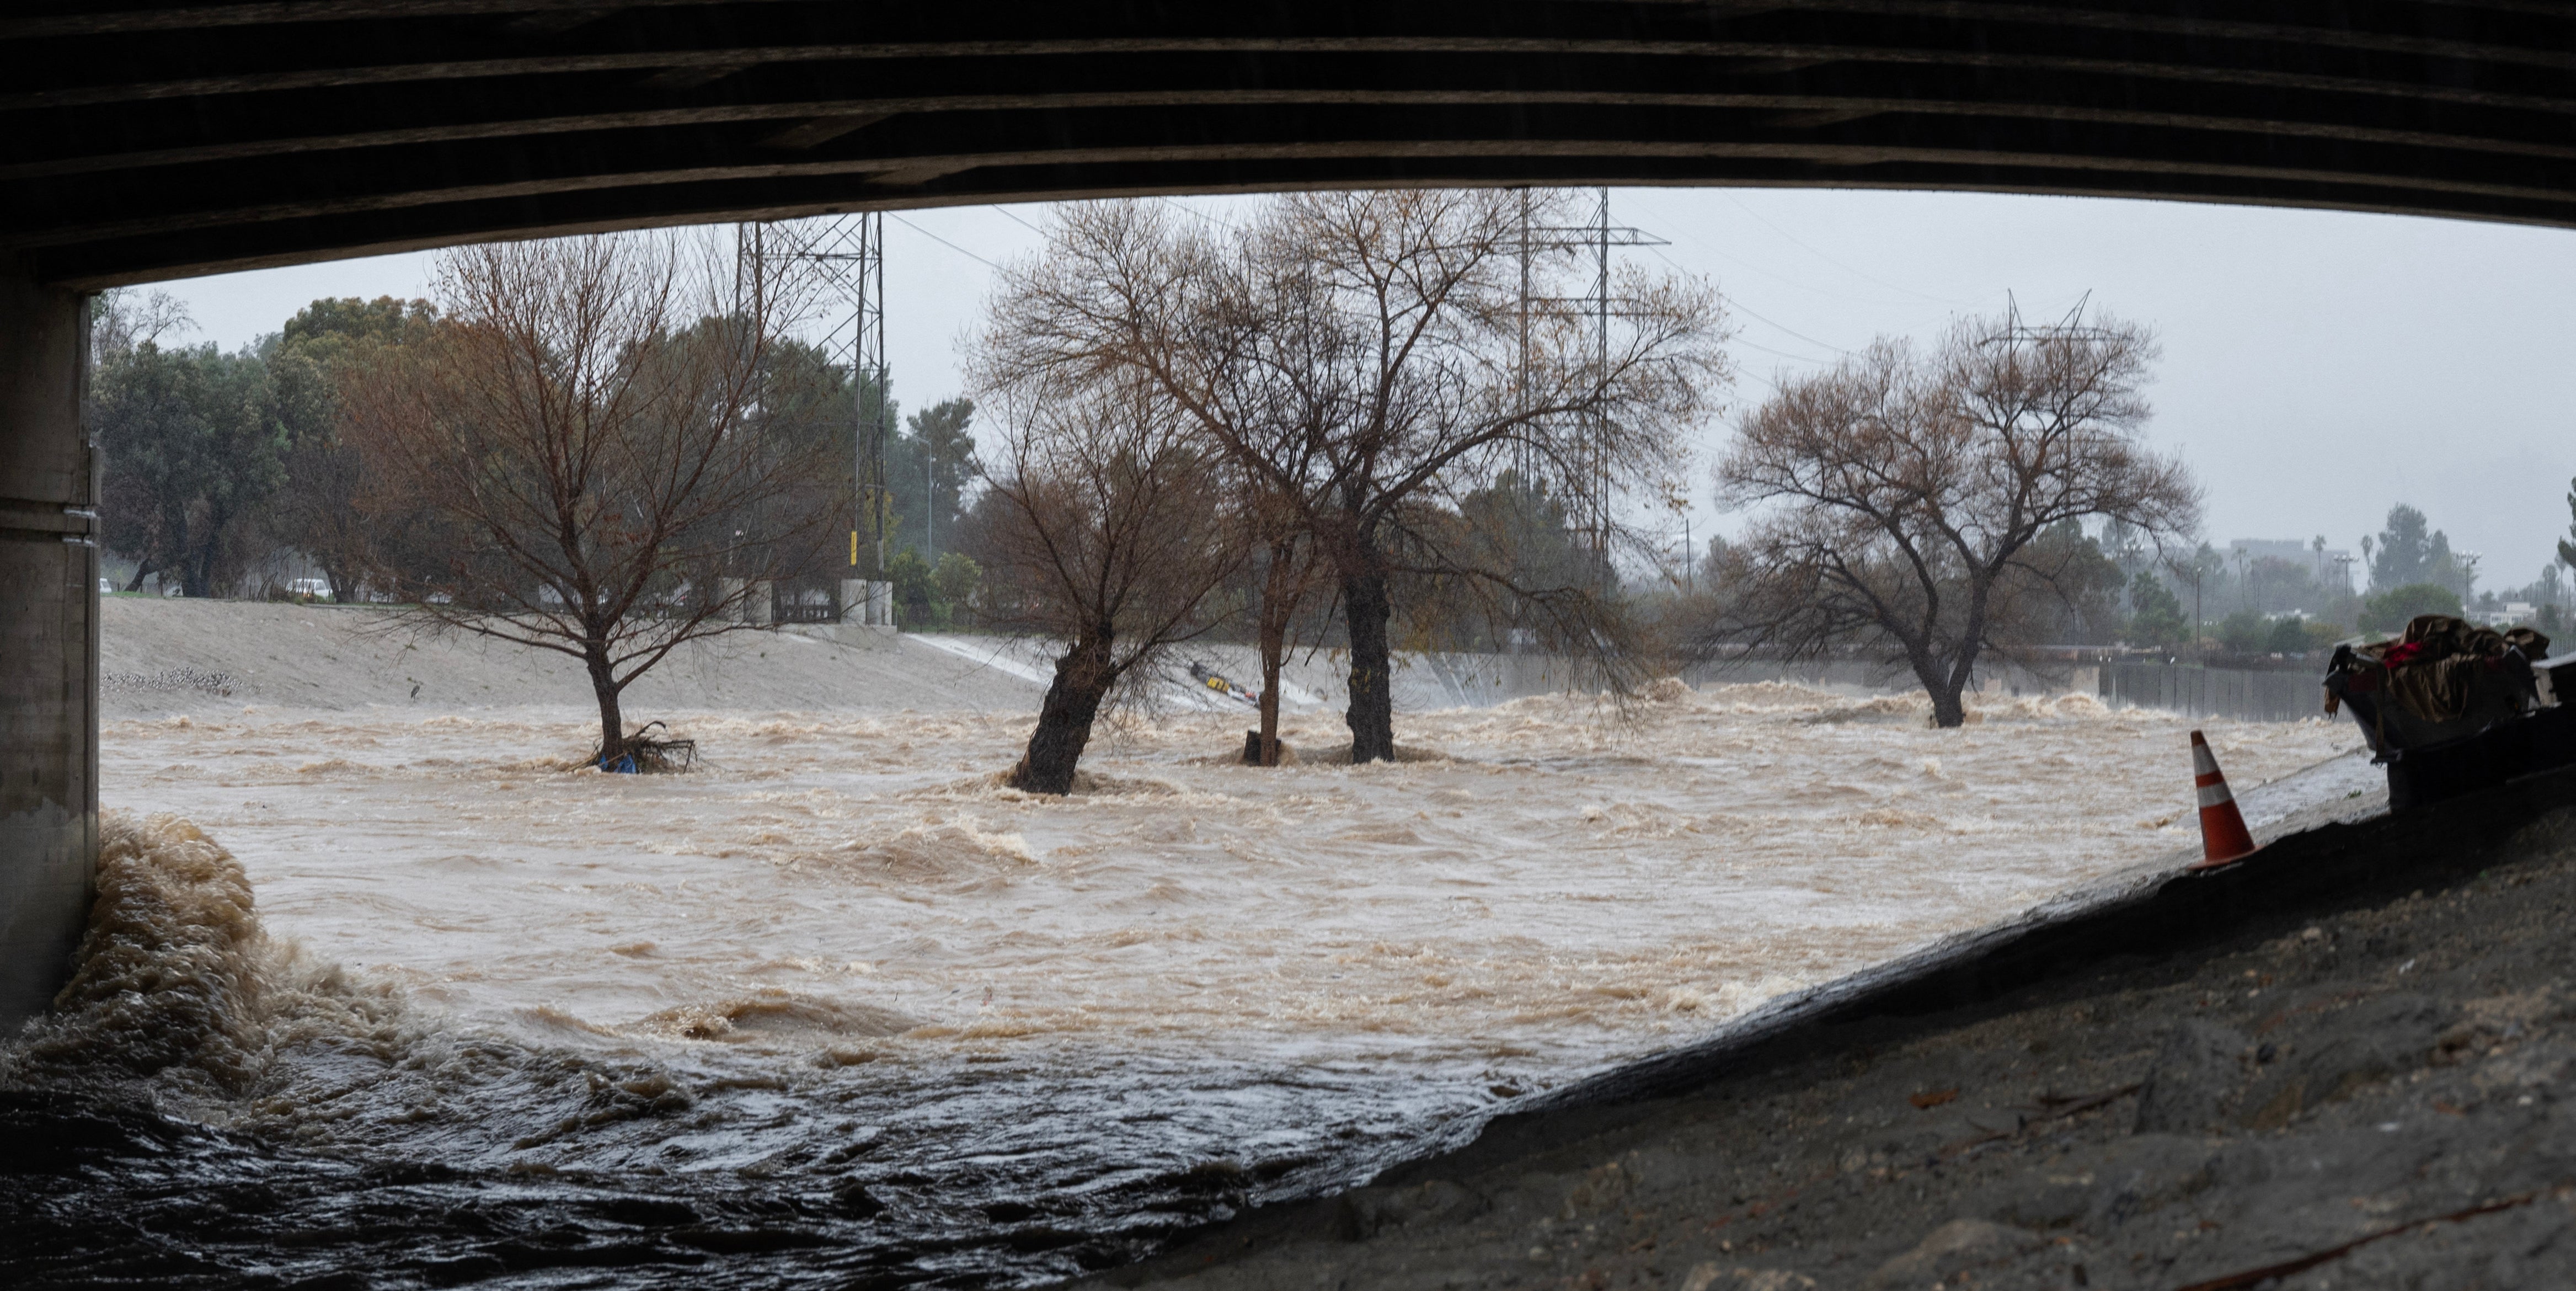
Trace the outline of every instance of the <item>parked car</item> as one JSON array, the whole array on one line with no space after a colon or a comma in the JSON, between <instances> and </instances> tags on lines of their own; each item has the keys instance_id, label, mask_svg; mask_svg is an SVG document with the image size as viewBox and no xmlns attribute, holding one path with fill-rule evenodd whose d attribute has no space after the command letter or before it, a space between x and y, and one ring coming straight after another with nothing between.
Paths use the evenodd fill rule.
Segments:
<instances>
[{"instance_id":1,"label":"parked car","mask_svg":"<svg viewBox=\"0 0 2576 1291\"><path fill-rule=\"evenodd\" d=\"M327 580L319 578L291 579L286 588L290 595L298 598L327 599L332 598L332 590Z\"/></svg>"}]
</instances>

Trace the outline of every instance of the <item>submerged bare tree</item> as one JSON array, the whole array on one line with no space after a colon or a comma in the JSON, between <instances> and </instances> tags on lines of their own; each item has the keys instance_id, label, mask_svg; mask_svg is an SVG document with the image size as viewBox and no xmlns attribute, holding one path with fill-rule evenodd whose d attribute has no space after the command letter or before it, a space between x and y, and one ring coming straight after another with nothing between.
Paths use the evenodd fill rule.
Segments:
<instances>
[{"instance_id":1,"label":"submerged bare tree","mask_svg":"<svg viewBox=\"0 0 2576 1291\"><path fill-rule=\"evenodd\" d=\"M997 371L1069 373L1075 381L1128 371L1151 383L1239 473L1272 532L1293 533L1334 583L1351 646L1349 723L1355 762L1393 757L1390 628L1399 579L1437 578L1535 618L1553 644L1597 654L1616 677L1635 655L1617 649L1622 606L1600 561L1580 581L1532 587L1483 561L1460 538L1459 501L1512 467L1593 498L1675 469L1682 437L1727 378L1723 318L1715 292L1698 283L1630 275L1618 283L1618 327L1603 333L1568 302L1568 258L1542 247L1533 257L1534 290L1522 292L1527 229L1565 223L1561 195L1473 191L1397 191L1293 195L1275 200L1231 237L1218 238L1142 203L1109 203L1068 210L1040 260L1010 272L994 305L986 359ZM1275 676L1278 637L1264 632L1265 676ZM1603 534L1618 524L1607 506L1586 520Z\"/></svg>"},{"instance_id":2,"label":"submerged bare tree","mask_svg":"<svg viewBox=\"0 0 2576 1291\"><path fill-rule=\"evenodd\" d=\"M787 433L762 416L772 352L794 311L758 274L739 275L729 247L686 235L612 235L473 247L447 254L435 278L442 318L428 333L342 383L349 431L367 460L375 511L417 518L407 559L369 572L414 605L412 621L566 654L582 662L601 712L600 759L616 760L632 739L621 712L621 692L683 642L742 629L745 601L773 581L825 565L849 502L828 465L829 438Z\"/></svg>"},{"instance_id":3,"label":"submerged bare tree","mask_svg":"<svg viewBox=\"0 0 2576 1291\"><path fill-rule=\"evenodd\" d=\"M2142 393L2156 349L2146 329L2102 317L2089 326L2030 329L2003 318L1962 320L1928 353L1889 339L1827 371L1783 381L1778 394L1748 417L1716 469L1720 504L1764 508L1742 540L1729 548L1724 607L1702 646L1710 651L1767 649L1808 658L1847 648L1882 652L1911 670L1931 697L1936 724L1957 727L1964 719L1963 697L1986 650L2013 647L2071 597L2069 543L2041 539L2098 516L2166 538L2195 525L2199 493L2180 464L2151 452L2139 439L2150 412Z\"/></svg>"},{"instance_id":4,"label":"submerged bare tree","mask_svg":"<svg viewBox=\"0 0 2576 1291\"><path fill-rule=\"evenodd\" d=\"M1213 596L1241 564L1245 550L1243 518L1231 506L1225 466L1151 388L1133 380L1071 388L1040 383L986 386L1002 405L1005 427L986 470L988 516L979 557L986 564L987 617L998 625L1063 645L1035 729L1008 783L1027 792L1069 794L1093 725L1112 693L1151 663L1165 647L1208 631L1224 614Z\"/></svg>"}]
</instances>

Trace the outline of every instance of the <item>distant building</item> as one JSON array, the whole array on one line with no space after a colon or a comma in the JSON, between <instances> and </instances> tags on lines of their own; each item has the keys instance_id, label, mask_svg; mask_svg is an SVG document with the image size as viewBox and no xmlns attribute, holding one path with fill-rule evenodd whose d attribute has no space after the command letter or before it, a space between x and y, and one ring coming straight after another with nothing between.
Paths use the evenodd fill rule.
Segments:
<instances>
[{"instance_id":1,"label":"distant building","mask_svg":"<svg viewBox=\"0 0 2576 1291\"><path fill-rule=\"evenodd\" d=\"M2240 552L2246 565L2263 558L2279 559L2306 569L2321 583L2339 584L2346 581L2345 571L2350 567L2351 552L2347 549L2329 547L2320 553L2311 543L2298 540L2240 539L2230 540L2228 562L2233 568Z\"/></svg>"}]
</instances>

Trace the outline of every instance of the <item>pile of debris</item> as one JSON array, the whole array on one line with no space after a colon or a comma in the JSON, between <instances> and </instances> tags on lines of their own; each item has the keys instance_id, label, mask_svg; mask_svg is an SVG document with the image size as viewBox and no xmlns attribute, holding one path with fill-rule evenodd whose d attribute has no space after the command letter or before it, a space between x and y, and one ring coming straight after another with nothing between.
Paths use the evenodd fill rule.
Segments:
<instances>
[{"instance_id":1,"label":"pile of debris","mask_svg":"<svg viewBox=\"0 0 2576 1291\"><path fill-rule=\"evenodd\" d=\"M585 764L610 774L651 774L682 773L694 769L697 755L695 739L668 736L664 722L654 721L627 736L618 755L611 758L603 747L595 747ZM649 734L656 729L664 730L666 735L658 737Z\"/></svg>"},{"instance_id":2,"label":"pile of debris","mask_svg":"<svg viewBox=\"0 0 2576 1291\"><path fill-rule=\"evenodd\" d=\"M2497 784L2521 775L2576 763L2576 706L2562 702L2561 685L2576 689L2576 652L2549 658L2550 639L2526 627L2502 632L2443 615L2418 615L2394 641L2337 648L2323 682L2329 715L2348 707L2379 762L2389 767L2392 808L2400 809Z\"/></svg>"}]
</instances>

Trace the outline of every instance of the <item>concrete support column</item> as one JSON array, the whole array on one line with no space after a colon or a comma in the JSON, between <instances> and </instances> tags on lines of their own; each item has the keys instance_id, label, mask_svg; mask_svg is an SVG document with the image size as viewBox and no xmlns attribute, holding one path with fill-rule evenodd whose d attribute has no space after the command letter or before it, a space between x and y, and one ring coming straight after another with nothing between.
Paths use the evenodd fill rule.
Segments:
<instances>
[{"instance_id":1,"label":"concrete support column","mask_svg":"<svg viewBox=\"0 0 2576 1291\"><path fill-rule=\"evenodd\" d=\"M86 377L86 307L79 295L33 283L10 268L0 268L0 1028L9 1029L44 1009L66 978L89 911L98 846L97 581L94 469L79 411Z\"/></svg>"},{"instance_id":2,"label":"concrete support column","mask_svg":"<svg viewBox=\"0 0 2576 1291\"><path fill-rule=\"evenodd\" d=\"M841 580L841 622L871 626L892 626L892 583L880 580Z\"/></svg>"}]
</instances>

